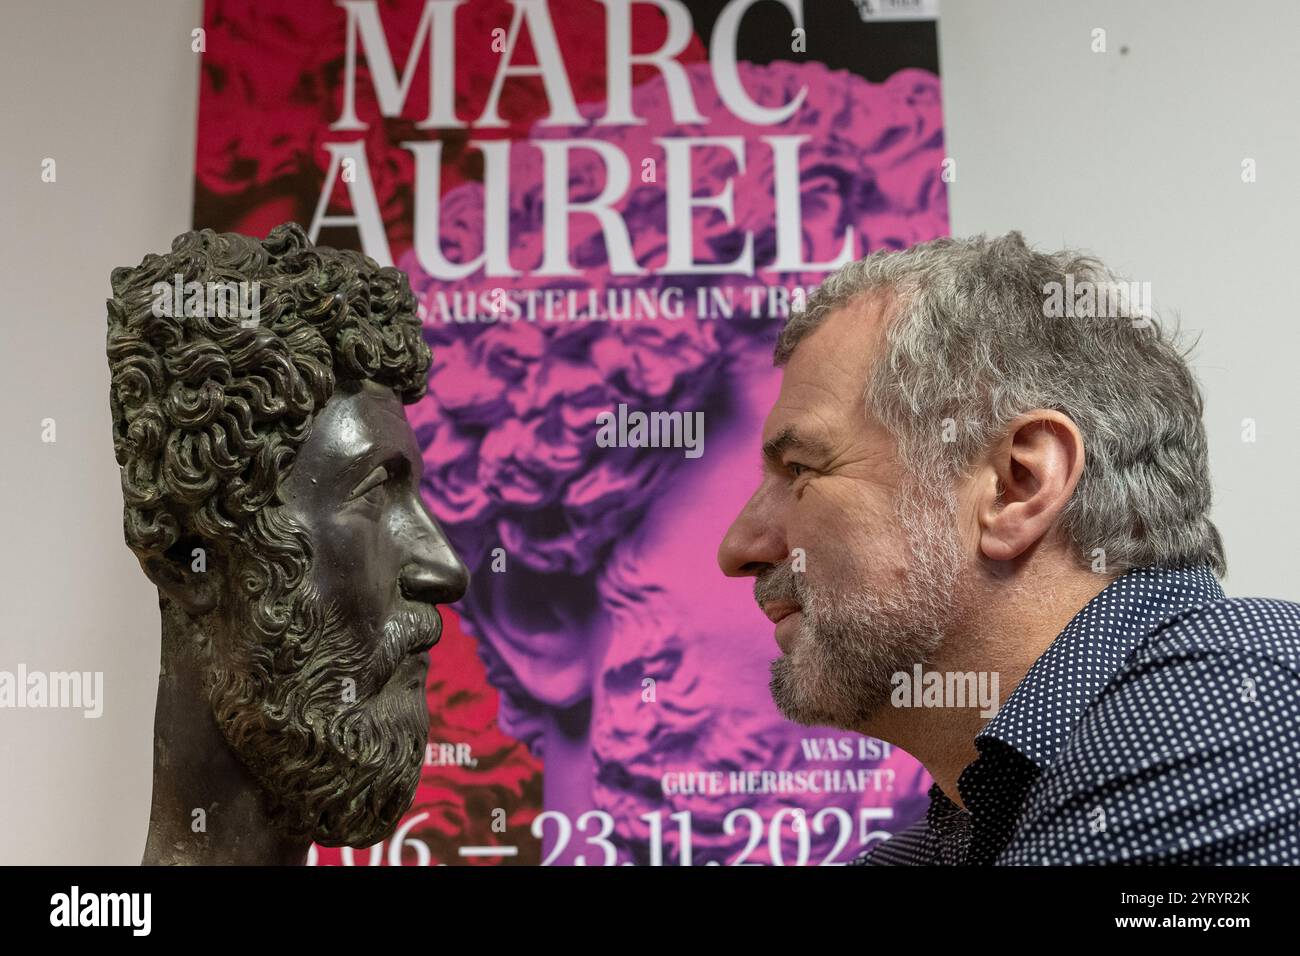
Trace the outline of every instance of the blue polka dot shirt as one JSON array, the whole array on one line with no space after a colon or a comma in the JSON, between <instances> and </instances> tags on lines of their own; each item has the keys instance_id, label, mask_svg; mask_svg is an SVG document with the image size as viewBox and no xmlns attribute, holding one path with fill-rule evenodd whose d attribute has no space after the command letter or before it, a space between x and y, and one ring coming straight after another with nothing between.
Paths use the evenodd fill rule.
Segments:
<instances>
[{"instance_id":1,"label":"blue polka dot shirt","mask_svg":"<svg viewBox=\"0 0 1300 956\"><path fill-rule=\"evenodd\" d=\"M927 817L852 861L852 865L1300 864L1300 605L1270 599L1227 599L1210 567L1174 569L1144 568L1127 572L1105 588L1074 617L976 737L977 757L957 781L965 811L933 785Z\"/></svg>"}]
</instances>

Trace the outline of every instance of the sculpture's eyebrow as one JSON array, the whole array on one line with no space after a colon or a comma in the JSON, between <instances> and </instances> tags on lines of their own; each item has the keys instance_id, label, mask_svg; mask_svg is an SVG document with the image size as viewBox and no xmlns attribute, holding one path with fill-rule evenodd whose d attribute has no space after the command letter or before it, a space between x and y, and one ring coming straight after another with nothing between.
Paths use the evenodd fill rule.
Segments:
<instances>
[{"instance_id":1,"label":"sculpture's eyebrow","mask_svg":"<svg viewBox=\"0 0 1300 956\"><path fill-rule=\"evenodd\" d=\"M764 442L762 448L762 456L765 462L771 465L780 465L786 451L796 447L814 457L823 458L829 457L829 448L824 442L800 433L793 425L785 425L778 434Z\"/></svg>"},{"instance_id":2,"label":"sculpture's eyebrow","mask_svg":"<svg viewBox=\"0 0 1300 956\"><path fill-rule=\"evenodd\" d=\"M385 464L377 466L366 473L365 477L348 492L349 499L360 496L366 493L372 488L387 481L390 477Z\"/></svg>"},{"instance_id":3,"label":"sculpture's eyebrow","mask_svg":"<svg viewBox=\"0 0 1300 956\"><path fill-rule=\"evenodd\" d=\"M401 448L381 442L371 442L365 448L361 449L343 469L342 474L344 478L362 480L379 467L400 462L406 464L410 463L409 456Z\"/></svg>"},{"instance_id":4,"label":"sculpture's eyebrow","mask_svg":"<svg viewBox=\"0 0 1300 956\"><path fill-rule=\"evenodd\" d=\"M380 464L382 464L383 450L371 440L364 446L354 451L340 470L340 474L346 479L354 475L361 477L367 474Z\"/></svg>"},{"instance_id":5,"label":"sculpture's eyebrow","mask_svg":"<svg viewBox=\"0 0 1300 956\"><path fill-rule=\"evenodd\" d=\"M340 444L335 451L336 475L350 488L354 488L380 466L398 465L403 472L411 474L418 481L423 472L423 462L419 447L399 405L397 409L381 408L359 421L353 430L351 440Z\"/></svg>"},{"instance_id":6,"label":"sculpture's eyebrow","mask_svg":"<svg viewBox=\"0 0 1300 956\"><path fill-rule=\"evenodd\" d=\"M422 473L422 458L401 444L391 443L381 440L370 442L356 453L350 462L342 469L341 474L350 488L354 488L380 466L389 467L395 465L407 472L411 473L418 479Z\"/></svg>"}]
</instances>

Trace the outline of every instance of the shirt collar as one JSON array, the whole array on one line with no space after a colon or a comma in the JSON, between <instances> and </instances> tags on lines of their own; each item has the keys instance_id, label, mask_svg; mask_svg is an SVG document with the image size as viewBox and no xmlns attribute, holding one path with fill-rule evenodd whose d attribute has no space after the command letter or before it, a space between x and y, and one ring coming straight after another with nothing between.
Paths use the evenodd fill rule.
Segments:
<instances>
[{"instance_id":1,"label":"shirt collar","mask_svg":"<svg viewBox=\"0 0 1300 956\"><path fill-rule=\"evenodd\" d=\"M1041 769L1053 761L1079 718L1145 637L1174 615L1225 597L1210 566L1175 568L1144 567L1127 571L1090 600L1073 618L1029 670L999 710L974 739L981 753L989 740L996 740L1022 754Z\"/></svg>"}]
</instances>

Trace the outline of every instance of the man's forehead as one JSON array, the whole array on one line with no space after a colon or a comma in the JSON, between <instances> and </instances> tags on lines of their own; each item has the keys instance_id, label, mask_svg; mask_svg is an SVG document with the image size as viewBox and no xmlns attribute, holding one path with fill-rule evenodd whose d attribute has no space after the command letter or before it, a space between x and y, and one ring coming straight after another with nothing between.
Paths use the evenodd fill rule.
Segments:
<instances>
[{"instance_id":1,"label":"man's forehead","mask_svg":"<svg viewBox=\"0 0 1300 956\"><path fill-rule=\"evenodd\" d=\"M800 341L785 366L778 398L764 426L764 442L770 442L791 431L808 440L828 441L850 421L861 422L864 391L882 339L889 301L884 293L871 293L832 311Z\"/></svg>"}]
</instances>

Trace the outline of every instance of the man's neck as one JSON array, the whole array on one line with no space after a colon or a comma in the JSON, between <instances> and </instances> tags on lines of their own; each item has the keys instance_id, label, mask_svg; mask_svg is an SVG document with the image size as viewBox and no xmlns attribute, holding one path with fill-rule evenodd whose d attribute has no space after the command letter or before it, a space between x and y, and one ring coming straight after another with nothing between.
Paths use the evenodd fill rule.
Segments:
<instances>
[{"instance_id":1,"label":"man's neck","mask_svg":"<svg viewBox=\"0 0 1300 956\"><path fill-rule=\"evenodd\" d=\"M925 666L926 673L973 673L990 681L997 675L997 708L1002 706L1033 665L1077 613L1115 578L1072 568L1058 573L1031 573L1015 581L985 578L963 603L965 607L979 609L960 618L960 633L949 637L937 658ZM980 705L905 708L885 707L863 732L894 744L918 759L950 800L960 807L965 806L957 784L962 772L978 757L974 739L992 717Z\"/></svg>"},{"instance_id":2,"label":"man's neck","mask_svg":"<svg viewBox=\"0 0 1300 956\"><path fill-rule=\"evenodd\" d=\"M163 600L163 648L155 721L153 795L144 865L244 864L301 865L306 859L310 842L288 838L274 828L267 817L261 788L231 750L213 718L206 687L207 663L201 651L204 637L197 622Z\"/></svg>"}]
</instances>

